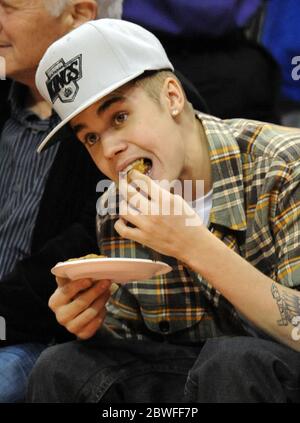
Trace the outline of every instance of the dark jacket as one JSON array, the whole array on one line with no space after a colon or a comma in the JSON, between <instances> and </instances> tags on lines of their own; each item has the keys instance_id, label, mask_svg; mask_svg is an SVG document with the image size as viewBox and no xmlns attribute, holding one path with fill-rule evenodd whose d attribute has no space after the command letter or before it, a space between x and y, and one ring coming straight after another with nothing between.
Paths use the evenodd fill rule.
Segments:
<instances>
[{"instance_id":1,"label":"dark jacket","mask_svg":"<svg viewBox=\"0 0 300 423\"><path fill-rule=\"evenodd\" d=\"M95 231L96 196L96 184L103 176L96 167L83 146L76 140L70 138L61 142L49 175L42 198L32 240L31 250L33 254L17 263L13 271L2 279L0 283L0 316L4 317L6 322L6 341L0 341L0 347L6 345L29 341L35 341L48 342L52 340L61 341L70 339L71 335L61 326L57 323L54 313L48 308L48 299L56 288L56 281L50 270L56 263L72 257L76 257L97 251ZM1 92L0 99L0 132L2 131L4 123L9 115L9 107L7 98L10 82L1 80L0 85Z\"/></svg>"}]
</instances>

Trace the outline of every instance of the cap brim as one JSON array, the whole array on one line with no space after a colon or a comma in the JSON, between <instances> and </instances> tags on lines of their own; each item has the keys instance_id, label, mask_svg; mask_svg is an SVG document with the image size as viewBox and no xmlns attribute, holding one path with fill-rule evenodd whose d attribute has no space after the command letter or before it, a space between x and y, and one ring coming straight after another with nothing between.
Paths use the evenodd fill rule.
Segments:
<instances>
[{"instance_id":1,"label":"cap brim","mask_svg":"<svg viewBox=\"0 0 300 423\"><path fill-rule=\"evenodd\" d=\"M116 89L124 85L128 82L134 79L143 73L144 73L144 69L140 71L127 77L111 86L105 90L98 93L94 96L88 99L83 105L79 107L71 114L66 118L59 123L47 136L37 148L37 152L40 153L55 143L61 141L67 137L70 137L70 129L68 125L66 125L69 121L80 113L87 108Z\"/></svg>"}]
</instances>

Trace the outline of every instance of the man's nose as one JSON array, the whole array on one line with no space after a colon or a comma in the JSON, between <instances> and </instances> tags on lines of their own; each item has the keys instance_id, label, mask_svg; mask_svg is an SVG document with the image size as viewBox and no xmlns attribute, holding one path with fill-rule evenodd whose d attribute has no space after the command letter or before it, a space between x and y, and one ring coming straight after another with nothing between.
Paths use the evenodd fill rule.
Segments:
<instances>
[{"instance_id":1,"label":"man's nose","mask_svg":"<svg viewBox=\"0 0 300 423\"><path fill-rule=\"evenodd\" d=\"M110 159L127 149L127 142L126 142L118 137L112 137L105 137L102 141L103 155L104 153L105 158Z\"/></svg>"}]
</instances>

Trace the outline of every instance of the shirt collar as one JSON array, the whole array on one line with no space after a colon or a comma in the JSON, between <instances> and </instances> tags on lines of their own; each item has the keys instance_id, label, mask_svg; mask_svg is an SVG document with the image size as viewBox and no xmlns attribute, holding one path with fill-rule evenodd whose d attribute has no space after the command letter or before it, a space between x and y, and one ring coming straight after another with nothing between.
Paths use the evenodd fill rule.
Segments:
<instances>
[{"instance_id":1,"label":"shirt collar","mask_svg":"<svg viewBox=\"0 0 300 423\"><path fill-rule=\"evenodd\" d=\"M19 122L25 127L38 131L46 132L51 128L55 126L60 120L57 114L53 112L49 119L40 119L36 114L29 110L24 107L24 101L28 88L24 85L13 80L9 93L8 100L10 104L11 110L11 116Z\"/></svg>"},{"instance_id":2,"label":"shirt collar","mask_svg":"<svg viewBox=\"0 0 300 423\"><path fill-rule=\"evenodd\" d=\"M234 134L230 127L223 120L201 113L197 113L197 117L201 120L208 142L212 172L213 188L212 207L210 215L210 223L223 226L236 231L245 231L247 227L244 203L244 189L241 154L239 147Z\"/></svg>"}]
</instances>

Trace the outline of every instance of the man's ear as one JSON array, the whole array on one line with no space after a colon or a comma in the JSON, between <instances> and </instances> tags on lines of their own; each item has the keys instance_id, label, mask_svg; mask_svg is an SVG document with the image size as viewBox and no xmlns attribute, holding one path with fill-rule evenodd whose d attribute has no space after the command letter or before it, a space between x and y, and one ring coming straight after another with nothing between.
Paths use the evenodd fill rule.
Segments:
<instances>
[{"instance_id":1,"label":"man's ear","mask_svg":"<svg viewBox=\"0 0 300 423\"><path fill-rule=\"evenodd\" d=\"M98 6L95 0L73 0L72 9L73 26L72 24L73 29L88 21L96 19L98 10Z\"/></svg>"},{"instance_id":2,"label":"man's ear","mask_svg":"<svg viewBox=\"0 0 300 423\"><path fill-rule=\"evenodd\" d=\"M171 116L175 117L181 113L184 107L185 103L185 96L182 88L180 83L178 82L176 78L168 77L164 82L163 86L162 91L164 97Z\"/></svg>"}]
</instances>

